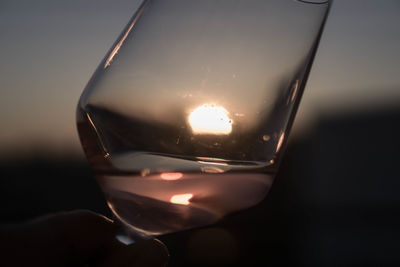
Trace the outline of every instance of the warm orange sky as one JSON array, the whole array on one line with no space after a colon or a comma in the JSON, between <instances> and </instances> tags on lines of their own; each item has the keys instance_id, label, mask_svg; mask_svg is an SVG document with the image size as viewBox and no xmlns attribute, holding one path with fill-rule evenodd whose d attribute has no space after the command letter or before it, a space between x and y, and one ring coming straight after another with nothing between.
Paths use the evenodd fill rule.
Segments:
<instances>
[{"instance_id":1,"label":"warm orange sky","mask_svg":"<svg viewBox=\"0 0 400 267\"><path fill-rule=\"evenodd\" d=\"M88 0L82 1L40 0L36 1L22 0L0 0L0 41L2 52L0 70L0 145L4 153L21 151L23 145L27 150L36 149L41 145L59 151L81 151L75 127L75 106L86 83L103 57L138 6L140 1L120 0ZM336 0L333 5L301 105L295 125L297 129L320 114L343 112L354 109L373 109L379 106L391 105L396 106L400 103L400 49L400 2L396 0Z\"/></svg>"}]
</instances>

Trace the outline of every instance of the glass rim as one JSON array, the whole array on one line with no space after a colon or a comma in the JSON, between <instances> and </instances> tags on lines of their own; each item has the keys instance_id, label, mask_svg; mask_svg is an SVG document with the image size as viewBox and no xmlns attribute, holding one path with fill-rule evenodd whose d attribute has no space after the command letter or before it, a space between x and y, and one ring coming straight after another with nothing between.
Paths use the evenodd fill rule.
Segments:
<instances>
[{"instance_id":1,"label":"glass rim","mask_svg":"<svg viewBox=\"0 0 400 267\"><path fill-rule=\"evenodd\" d=\"M293 1L302 3L311 4L315 4L317 5L322 4L326 4L331 2L333 0L295 0Z\"/></svg>"}]
</instances>

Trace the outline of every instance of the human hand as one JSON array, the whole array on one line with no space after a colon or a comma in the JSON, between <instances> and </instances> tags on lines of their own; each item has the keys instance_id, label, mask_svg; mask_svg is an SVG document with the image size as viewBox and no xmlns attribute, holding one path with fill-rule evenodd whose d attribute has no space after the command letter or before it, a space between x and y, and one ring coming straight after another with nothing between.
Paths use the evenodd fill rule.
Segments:
<instances>
[{"instance_id":1,"label":"human hand","mask_svg":"<svg viewBox=\"0 0 400 267\"><path fill-rule=\"evenodd\" d=\"M0 260L1 266L85 266L108 267L130 266L134 267L145 266L166 266L168 259L168 252L164 244L155 239L140 241L130 245L124 245L115 239L117 228L113 222L104 216L88 211L74 211L48 215L23 224L2 226L0 230L0 249L2 256Z\"/></svg>"}]
</instances>

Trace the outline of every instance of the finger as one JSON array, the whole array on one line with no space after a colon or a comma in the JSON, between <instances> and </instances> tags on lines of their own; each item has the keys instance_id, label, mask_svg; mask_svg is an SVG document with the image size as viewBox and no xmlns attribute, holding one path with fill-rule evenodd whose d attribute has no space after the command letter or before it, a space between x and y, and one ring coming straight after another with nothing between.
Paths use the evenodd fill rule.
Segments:
<instances>
[{"instance_id":1,"label":"finger","mask_svg":"<svg viewBox=\"0 0 400 267\"><path fill-rule=\"evenodd\" d=\"M101 267L129 267L127 266L136 267L155 267L166 266L168 261L169 256L168 251L164 244L160 241L156 239L146 240L137 242L128 246L119 247L118 249L109 252L99 265Z\"/></svg>"},{"instance_id":2,"label":"finger","mask_svg":"<svg viewBox=\"0 0 400 267\"><path fill-rule=\"evenodd\" d=\"M65 213L60 216L56 216L52 219L58 222L57 229L59 238L67 245L68 250L65 252L80 262L84 262L106 248L109 244L113 242L118 227L109 219L101 215L89 211L79 210L81 211L76 211Z\"/></svg>"}]
</instances>

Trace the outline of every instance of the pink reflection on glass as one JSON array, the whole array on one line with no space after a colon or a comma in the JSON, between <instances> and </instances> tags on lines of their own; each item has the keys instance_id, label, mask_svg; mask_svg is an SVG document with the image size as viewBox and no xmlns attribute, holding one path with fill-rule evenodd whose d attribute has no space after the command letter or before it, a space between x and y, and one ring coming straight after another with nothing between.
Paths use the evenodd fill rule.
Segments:
<instances>
[{"instance_id":1,"label":"pink reflection on glass","mask_svg":"<svg viewBox=\"0 0 400 267\"><path fill-rule=\"evenodd\" d=\"M182 178L183 176L183 174L179 172L173 172L169 173L163 173L160 175L161 179L166 180L177 180Z\"/></svg>"},{"instance_id":2,"label":"pink reflection on glass","mask_svg":"<svg viewBox=\"0 0 400 267\"><path fill-rule=\"evenodd\" d=\"M170 202L176 204L184 205L188 205L190 203L190 199L193 197L193 194L189 193L185 193L187 194L178 194L174 195L170 198Z\"/></svg>"}]
</instances>

